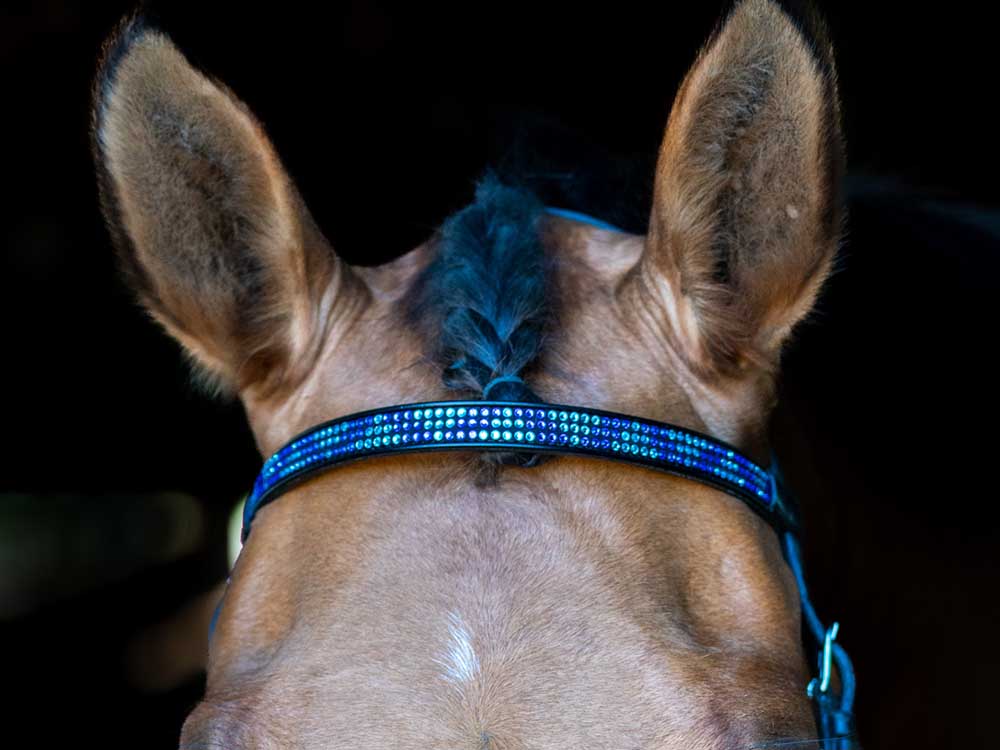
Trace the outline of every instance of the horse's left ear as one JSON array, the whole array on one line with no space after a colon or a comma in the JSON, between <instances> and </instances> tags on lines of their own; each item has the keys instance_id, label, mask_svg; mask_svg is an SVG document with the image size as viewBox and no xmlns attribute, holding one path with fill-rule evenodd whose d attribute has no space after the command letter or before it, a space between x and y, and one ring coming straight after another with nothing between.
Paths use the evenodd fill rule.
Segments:
<instances>
[{"instance_id":1,"label":"horse's left ear","mask_svg":"<svg viewBox=\"0 0 1000 750\"><path fill-rule=\"evenodd\" d=\"M144 306L223 389L265 393L289 384L306 373L320 346L325 324L350 295L361 293L362 285L323 239L257 120L227 88L193 68L166 36L137 19L125 20L107 44L94 90L93 143L103 209L128 280Z\"/></svg>"},{"instance_id":2,"label":"horse's left ear","mask_svg":"<svg viewBox=\"0 0 1000 750\"><path fill-rule=\"evenodd\" d=\"M841 232L841 181L843 154L833 53L820 21L809 11L794 18L774 0L742 0L702 51L677 94L657 163L654 205L641 270L665 308L676 343L694 371L702 376L739 375L749 368L771 370L777 366L781 346L794 325L809 311L830 270Z\"/></svg>"}]
</instances>

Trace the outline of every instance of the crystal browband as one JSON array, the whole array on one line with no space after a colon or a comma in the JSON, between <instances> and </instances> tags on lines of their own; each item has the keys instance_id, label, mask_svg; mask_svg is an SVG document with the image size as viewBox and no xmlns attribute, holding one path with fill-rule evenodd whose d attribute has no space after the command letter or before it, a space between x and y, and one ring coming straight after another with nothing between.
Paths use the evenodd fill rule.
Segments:
<instances>
[{"instance_id":1,"label":"crystal browband","mask_svg":"<svg viewBox=\"0 0 1000 750\"><path fill-rule=\"evenodd\" d=\"M256 511L301 481L325 469L360 458L414 451L454 450L576 454L621 460L704 482L737 497L781 531L789 524L783 509L778 504L772 474L724 442L678 426L594 409L560 405L482 401L444 401L392 406L354 414L328 421L295 437L265 462L243 511L243 539L247 538Z\"/></svg>"}]
</instances>

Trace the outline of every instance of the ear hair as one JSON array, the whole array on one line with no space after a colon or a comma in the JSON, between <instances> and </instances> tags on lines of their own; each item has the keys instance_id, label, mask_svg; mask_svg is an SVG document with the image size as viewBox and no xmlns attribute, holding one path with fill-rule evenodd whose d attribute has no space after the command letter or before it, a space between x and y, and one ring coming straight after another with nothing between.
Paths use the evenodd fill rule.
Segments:
<instances>
[{"instance_id":1,"label":"ear hair","mask_svg":"<svg viewBox=\"0 0 1000 750\"><path fill-rule=\"evenodd\" d=\"M359 285L343 283L356 277L336 257L311 218L258 121L224 85L193 69L168 38L136 16L124 20L106 44L94 88L92 141L102 207L126 277L142 304L185 348L219 390L241 390L252 386L267 391L287 384L303 373L318 349L322 321L339 293Z\"/></svg>"},{"instance_id":2,"label":"ear hair","mask_svg":"<svg viewBox=\"0 0 1000 750\"><path fill-rule=\"evenodd\" d=\"M774 0L742 0L704 48L681 86L673 107L657 165L655 196L642 272L659 287L680 345L693 370L705 377L738 373L749 367L775 369L782 345L794 325L810 310L831 266L840 237L843 149L833 52L821 23L813 13L803 10L794 21Z\"/></svg>"}]
</instances>

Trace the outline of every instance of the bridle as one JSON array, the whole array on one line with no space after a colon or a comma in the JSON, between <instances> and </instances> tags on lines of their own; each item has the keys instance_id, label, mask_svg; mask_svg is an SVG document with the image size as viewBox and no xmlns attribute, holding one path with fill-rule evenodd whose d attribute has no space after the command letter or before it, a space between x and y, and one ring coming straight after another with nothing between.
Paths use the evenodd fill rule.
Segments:
<instances>
[{"instance_id":1,"label":"bridle","mask_svg":"<svg viewBox=\"0 0 1000 750\"><path fill-rule=\"evenodd\" d=\"M798 537L798 508L784 484L775 460L767 470L725 442L676 425L590 408L552 404L479 400L475 401L446 401L390 406L352 414L319 424L295 437L266 460L244 508L242 537L246 540L257 512L299 483L345 463L362 459L411 452L444 451L500 452L527 455L553 454L580 455L635 464L704 483L738 498L773 527L781 540L783 552L797 583L806 631L818 650L818 668L806 691L812 700L824 749L848 750L855 731L853 711L855 684L852 664L844 649L835 640L840 625L824 626L811 603L804 578ZM840 686L834 683L835 670Z\"/></svg>"}]
</instances>

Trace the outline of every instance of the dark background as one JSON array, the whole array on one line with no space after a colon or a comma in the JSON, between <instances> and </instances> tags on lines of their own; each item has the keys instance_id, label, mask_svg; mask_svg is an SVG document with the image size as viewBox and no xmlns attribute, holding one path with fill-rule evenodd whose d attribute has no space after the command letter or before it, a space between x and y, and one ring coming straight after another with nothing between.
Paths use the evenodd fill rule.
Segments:
<instances>
[{"instance_id":1,"label":"dark background","mask_svg":"<svg viewBox=\"0 0 1000 750\"><path fill-rule=\"evenodd\" d=\"M821 3L837 47L849 158L850 222L841 270L787 354L782 405L774 419L774 438L792 485L805 500L807 564L819 610L842 623L842 640L857 661L861 734L868 748L979 747L986 743L1000 657L996 646L998 558L994 373L999 223L995 116L996 54L993 30L977 4L849 3ZM197 676L165 692L137 686L128 643L225 576L224 519L260 465L239 407L210 401L194 392L177 348L137 311L119 280L98 208L88 141L89 89L101 42L132 3L6 2L0 18L0 69L3 75L4 256L0 267L3 397L0 487L0 645L5 688L5 732L24 732L34 746L175 747L180 724L203 688ZM722 10L723 3L626 5L356 3L150 3L165 28L195 64L227 82L262 119L319 223L343 257L372 264L409 250L470 196L473 180L529 122L539 147L557 162L604 176L605 189L562 198L640 232L648 209L652 162L676 87ZM573 127L576 139L537 130L539 120Z\"/></svg>"}]
</instances>

